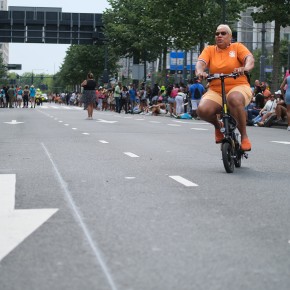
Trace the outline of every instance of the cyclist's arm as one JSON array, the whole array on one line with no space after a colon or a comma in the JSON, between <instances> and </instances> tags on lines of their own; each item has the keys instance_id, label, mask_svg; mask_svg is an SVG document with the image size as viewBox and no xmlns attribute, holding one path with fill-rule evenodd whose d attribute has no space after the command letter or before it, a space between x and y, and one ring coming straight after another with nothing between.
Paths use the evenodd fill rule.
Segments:
<instances>
[{"instance_id":1,"label":"cyclist's arm","mask_svg":"<svg viewBox=\"0 0 290 290\"><path fill-rule=\"evenodd\" d=\"M196 64L195 70L195 74L198 75L203 73L206 68L206 63L204 61L200 60L198 60Z\"/></svg>"},{"instance_id":2,"label":"cyclist's arm","mask_svg":"<svg viewBox=\"0 0 290 290\"><path fill-rule=\"evenodd\" d=\"M254 67L255 60L254 59L253 55L249 55L245 58L244 67L244 71L248 71L248 72L252 70Z\"/></svg>"}]
</instances>

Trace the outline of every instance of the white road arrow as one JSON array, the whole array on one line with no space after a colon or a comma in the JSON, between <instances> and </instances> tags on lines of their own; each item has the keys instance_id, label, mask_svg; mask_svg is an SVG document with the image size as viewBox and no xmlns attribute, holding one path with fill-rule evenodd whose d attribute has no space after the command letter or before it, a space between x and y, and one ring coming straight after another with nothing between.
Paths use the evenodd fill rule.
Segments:
<instances>
[{"instance_id":1,"label":"white road arrow","mask_svg":"<svg viewBox=\"0 0 290 290\"><path fill-rule=\"evenodd\" d=\"M20 124L25 122L18 122L15 120L10 121L12 122L3 122L7 124L15 125Z\"/></svg>"},{"instance_id":2,"label":"white road arrow","mask_svg":"<svg viewBox=\"0 0 290 290\"><path fill-rule=\"evenodd\" d=\"M37 209L15 210L15 192L16 178L15 174L0 175L0 261L31 234L54 214L59 210L57 209Z\"/></svg>"}]
</instances>

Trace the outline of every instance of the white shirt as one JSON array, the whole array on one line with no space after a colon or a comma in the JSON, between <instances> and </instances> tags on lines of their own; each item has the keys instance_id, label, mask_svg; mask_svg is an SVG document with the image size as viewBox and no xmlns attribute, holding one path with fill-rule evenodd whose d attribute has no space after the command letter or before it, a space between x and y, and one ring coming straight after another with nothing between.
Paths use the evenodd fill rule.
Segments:
<instances>
[{"instance_id":1,"label":"white shirt","mask_svg":"<svg viewBox=\"0 0 290 290\"><path fill-rule=\"evenodd\" d=\"M273 100L268 100L265 105L263 109L264 112L275 112L275 107L276 109L277 104L276 100L272 101Z\"/></svg>"}]
</instances>

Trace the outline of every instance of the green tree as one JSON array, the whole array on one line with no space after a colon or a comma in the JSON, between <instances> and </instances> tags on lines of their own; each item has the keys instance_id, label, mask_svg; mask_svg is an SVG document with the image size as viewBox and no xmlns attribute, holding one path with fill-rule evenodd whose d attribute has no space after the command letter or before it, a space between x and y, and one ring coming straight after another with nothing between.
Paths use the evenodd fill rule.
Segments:
<instances>
[{"instance_id":1,"label":"green tree","mask_svg":"<svg viewBox=\"0 0 290 290\"><path fill-rule=\"evenodd\" d=\"M163 56L163 70L165 73L166 63L166 58L168 49L173 49L188 50L199 44L202 51L205 42L212 42L214 39L213 35L217 25L221 23L223 5L220 4L226 2L227 14L226 22L230 24L239 18L239 12L245 7L240 0L226 0L222 1L206 0L202 1L194 0L149 0L145 1L141 0L108 0L112 7L104 13L105 34L109 43L116 55L126 57L134 56L142 60L155 60L162 52Z\"/></svg>"},{"instance_id":2,"label":"green tree","mask_svg":"<svg viewBox=\"0 0 290 290\"><path fill-rule=\"evenodd\" d=\"M281 65L284 69L285 72L286 70L290 68L288 67L289 55L289 49L290 43L287 39L283 39L281 40L280 51L280 61Z\"/></svg>"},{"instance_id":3,"label":"green tree","mask_svg":"<svg viewBox=\"0 0 290 290\"><path fill-rule=\"evenodd\" d=\"M290 25L290 0L277 0L274 2L271 0L245 0L245 3L249 6L258 8L257 12L252 13L252 17L256 23L264 23L268 22L275 21L274 34L273 57L273 65L272 82L272 86L273 90L277 90L280 84L281 77L280 52L279 54L280 46L280 30L281 26L284 27Z\"/></svg>"},{"instance_id":4,"label":"green tree","mask_svg":"<svg viewBox=\"0 0 290 290\"><path fill-rule=\"evenodd\" d=\"M99 78L102 76L104 69L104 61L105 47L102 45L97 46L95 45L71 45L68 49L63 63L57 76L58 85L64 88L68 86L71 88L76 85L79 85L86 77L88 72L92 72L97 80ZM117 58L111 57L108 62L108 68L114 71L115 67L116 59Z\"/></svg>"}]
</instances>

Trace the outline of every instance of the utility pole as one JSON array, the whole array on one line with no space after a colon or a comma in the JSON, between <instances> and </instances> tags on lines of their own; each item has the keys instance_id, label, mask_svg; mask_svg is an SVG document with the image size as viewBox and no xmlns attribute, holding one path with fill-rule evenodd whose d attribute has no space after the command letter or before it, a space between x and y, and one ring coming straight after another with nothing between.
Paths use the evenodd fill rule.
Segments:
<instances>
[{"instance_id":1,"label":"utility pole","mask_svg":"<svg viewBox=\"0 0 290 290\"><path fill-rule=\"evenodd\" d=\"M289 71L290 73L290 44L288 44L288 67L287 68Z\"/></svg>"},{"instance_id":2,"label":"utility pole","mask_svg":"<svg viewBox=\"0 0 290 290\"><path fill-rule=\"evenodd\" d=\"M109 80L108 71L108 47L106 43L105 46L105 50L104 65L103 78L103 82L104 84L108 84Z\"/></svg>"},{"instance_id":3,"label":"utility pole","mask_svg":"<svg viewBox=\"0 0 290 290\"><path fill-rule=\"evenodd\" d=\"M183 83L186 84L187 84L187 51L184 51L183 66Z\"/></svg>"},{"instance_id":4,"label":"utility pole","mask_svg":"<svg viewBox=\"0 0 290 290\"><path fill-rule=\"evenodd\" d=\"M266 32L265 23L262 23L262 27L261 34L262 32L261 38L262 44L260 60L260 81L264 82L265 80L265 55L266 51L265 46L265 36Z\"/></svg>"}]
</instances>

